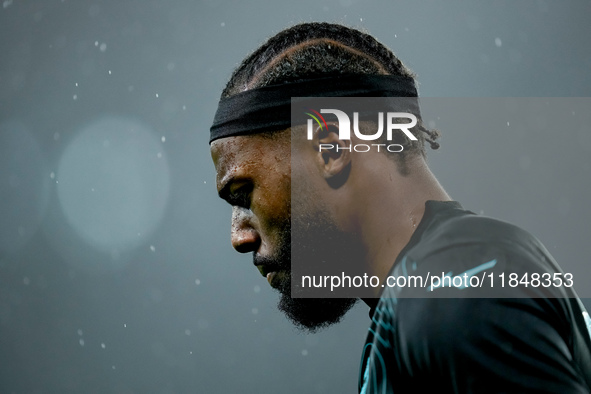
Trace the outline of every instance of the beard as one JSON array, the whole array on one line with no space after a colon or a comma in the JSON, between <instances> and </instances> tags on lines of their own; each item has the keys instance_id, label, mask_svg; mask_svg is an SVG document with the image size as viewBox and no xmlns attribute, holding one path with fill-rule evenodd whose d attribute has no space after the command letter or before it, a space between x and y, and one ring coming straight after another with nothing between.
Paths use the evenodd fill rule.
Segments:
<instances>
[{"instance_id":1,"label":"beard","mask_svg":"<svg viewBox=\"0 0 591 394\"><path fill-rule=\"evenodd\" d=\"M317 275L330 271L333 275L336 269L343 271L352 264L360 266L358 258L361 249L354 237L348 236L333 225L324 214L320 213L299 215L284 225L280 233L280 238L277 252L271 257L254 256L255 264L264 264L270 267L275 267L280 274L275 288L280 292L278 307L298 329L308 332L314 332L339 322L358 300L358 298L345 297L335 298L334 294L327 293L327 289L303 289L291 281L293 276L298 277L305 272ZM321 297L315 297L311 294L319 295L318 290L322 291ZM308 290L316 290L315 294L308 292Z\"/></svg>"}]
</instances>

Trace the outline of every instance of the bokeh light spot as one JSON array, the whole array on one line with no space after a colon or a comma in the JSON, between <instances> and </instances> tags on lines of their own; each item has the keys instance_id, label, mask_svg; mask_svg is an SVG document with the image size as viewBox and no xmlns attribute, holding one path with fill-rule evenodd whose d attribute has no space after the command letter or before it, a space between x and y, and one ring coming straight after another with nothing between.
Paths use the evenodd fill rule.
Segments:
<instances>
[{"instance_id":1,"label":"bokeh light spot","mask_svg":"<svg viewBox=\"0 0 591 394\"><path fill-rule=\"evenodd\" d=\"M106 117L87 126L67 147L60 161L57 173L59 200L67 220L80 236L95 247L112 253L131 249L137 246L155 230L165 210L169 192L169 168L164 156L156 159L156 154L163 149L157 138L144 126L137 121L124 118Z\"/></svg>"}]
</instances>

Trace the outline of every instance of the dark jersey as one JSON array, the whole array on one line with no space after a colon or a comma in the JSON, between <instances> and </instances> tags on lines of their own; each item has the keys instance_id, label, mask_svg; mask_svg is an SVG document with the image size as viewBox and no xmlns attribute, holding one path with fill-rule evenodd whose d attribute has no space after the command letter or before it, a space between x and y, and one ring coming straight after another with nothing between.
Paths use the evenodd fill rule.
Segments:
<instances>
[{"instance_id":1,"label":"dark jersey","mask_svg":"<svg viewBox=\"0 0 591 394\"><path fill-rule=\"evenodd\" d=\"M554 281L548 287L538 283L509 286L509 274L516 274L517 281L538 274L541 278L564 278L564 274L548 252L536 238L518 227L463 210L457 202L428 201L423 219L408 244L400 253L390 273L393 277L427 277L431 275L498 280L492 288L485 282L486 289L472 286L429 286L429 281L425 286L387 287L370 314L372 321L362 355L358 388L361 393L589 393L591 385L591 341L589 316L572 288ZM504 288L498 279L505 273Z\"/></svg>"}]
</instances>

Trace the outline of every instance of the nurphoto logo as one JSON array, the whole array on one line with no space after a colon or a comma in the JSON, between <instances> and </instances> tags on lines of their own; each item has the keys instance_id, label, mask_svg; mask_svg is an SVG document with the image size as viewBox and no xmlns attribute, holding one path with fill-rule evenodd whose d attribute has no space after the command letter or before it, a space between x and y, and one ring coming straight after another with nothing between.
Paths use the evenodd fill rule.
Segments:
<instances>
[{"instance_id":1,"label":"nurphoto logo","mask_svg":"<svg viewBox=\"0 0 591 394\"><path fill-rule=\"evenodd\" d=\"M321 130L328 129L328 125L322 114L332 114L336 116L338 123L338 129L339 139L344 140L351 140L351 122L349 116L343 111L336 109L320 109L320 112L312 109L304 113L312 118L307 120L307 137L309 141L313 139L314 120ZM386 112L386 141L392 141L393 131L401 131L411 140L415 141L418 139L408 130L417 125L417 118L414 114L405 112ZM356 144L344 147L337 144L319 144L319 151L336 149L336 151L342 150L346 150L358 152L368 152L372 146L376 148L379 153L381 147L390 152L401 152L403 149L403 145L397 144L374 143L372 144ZM359 112L353 112L353 132L358 139L365 141L376 141L382 137L384 130L384 112L377 112L377 131L373 134L363 134L359 129ZM401 119L408 119L410 122L402 123L396 123Z\"/></svg>"}]
</instances>

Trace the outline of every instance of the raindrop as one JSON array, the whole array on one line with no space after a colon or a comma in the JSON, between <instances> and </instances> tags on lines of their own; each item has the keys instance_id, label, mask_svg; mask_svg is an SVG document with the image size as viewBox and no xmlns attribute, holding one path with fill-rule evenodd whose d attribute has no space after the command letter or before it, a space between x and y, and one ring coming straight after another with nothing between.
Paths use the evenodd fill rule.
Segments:
<instances>
[{"instance_id":1,"label":"raindrop","mask_svg":"<svg viewBox=\"0 0 591 394\"><path fill-rule=\"evenodd\" d=\"M158 92L157 94L156 92L155 97L158 98L159 96Z\"/></svg>"},{"instance_id":2,"label":"raindrop","mask_svg":"<svg viewBox=\"0 0 591 394\"><path fill-rule=\"evenodd\" d=\"M303 349L301 353L303 355L301 356L306 356L308 355L308 351L305 349Z\"/></svg>"},{"instance_id":3,"label":"raindrop","mask_svg":"<svg viewBox=\"0 0 591 394\"><path fill-rule=\"evenodd\" d=\"M196 279L195 282L196 285L200 285L201 282L200 279Z\"/></svg>"},{"instance_id":4,"label":"raindrop","mask_svg":"<svg viewBox=\"0 0 591 394\"><path fill-rule=\"evenodd\" d=\"M223 27L225 26L225 22L221 22L220 26L221 24L221 27Z\"/></svg>"},{"instance_id":5,"label":"raindrop","mask_svg":"<svg viewBox=\"0 0 591 394\"><path fill-rule=\"evenodd\" d=\"M150 250L153 252L155 252L155 247L152 245L150 245Z\"/></svg>"},{"instance_id":6,"label":"raindrop","mask_svg":"<svg viewBox=\"0 0 591 394\"><path fill-rule=\"evenodd\" d=\"M85 344L85 343L84 339L80 339L79 342L80 346L82 346L82 348Z\"/></svg>"},{"instance_id":7,"label":"raindrop","mask_svg":"<svg viewBox=\"0 0 591 394\"><path fill-rule=\"evenodd\" d=\"M256 315L257 313L258 315L258 308L252 308L251 310L252 314Z\"/></svg>"},{"instance_id":8,"label":"raindrop","mask_svg":"<svg viewBox=\"0 0 591 394\"><path fill-rule=\"evenodd\" d=\"M496 37L498 38L495 38L495 44L497 47L501 47L502 46L502 42L500 38Z\"/></svg>"},{"instance_id":9,"label":"raindrop","mask_svg":"<svg viewBox=\"0 0 591 394\"><path fill-rule=\"evenodd\" d=\"M161 137L161 141L163 144L166 140L166 137L164 136Z\"/></svg>"},{"instance_id":10,"label":"raindrop","mask_svg":"<svg viewBox=\"0 0 591 394\"><path fill-rule=\"evenodd\" d=\"M107 47L106 43L102 43L99 48L101 52L105 52L107 48Z\"/></svg>"},{"instance_id":11,"label":"raindrop","mask_svg":"<svg viewBox=\"0 0 591 394\"><path fill-rule=\"evenodd\" d=\"M77 100L77 96L75 93L73 96L73 100Z\"/></svg>"},{"instance_id":12,"label":"raindrop","mask_svg":"<svg viewBox=\"0 0 591 394\"><path fill-rule=\"evenodd\" d=\"M23 284L25 285L29 285L30 283L30 279L28 277L24 277L23 280Z\"/></svg>"},{"instance_id":13,"label":"raindrop","mask_svg":"<svg viewBox=\"0 0 591 394\"><path fill-rule=\"evenodd\" d=\"M186 334L184 335L190 336L191 334L191 330L187 329L185 329L184 333Z\"/></svg>"},{"instance_id":14,"label":"raindrop","mask_svg":"<svg viewBox=\"0 0 591 394\"><path fill-rule=\"evenodd\" d=\"M83 331L80 329L78 329L77 332L78 335L81 336L83 335Z\"/></svg>"},{"instance_id":15,"label":"raindrop","mask_svg":"<svg viewBox=\"0 0 591 394\"><path fill-rule=\"evenodd\" d=\"M107 348L106 347L105 343L101 343L101 348L103 349Z\"/></svg>"},{"instance_id":16,"label":"raindrop","mask_svg":"<svg viewBox=\"0 0 591 394\"><path fill-rule=\"evenodd\" d=\"M50 173L50 178L53 179L55 178L55 173L53 172Z\"/></svg>"}]
</instances>

